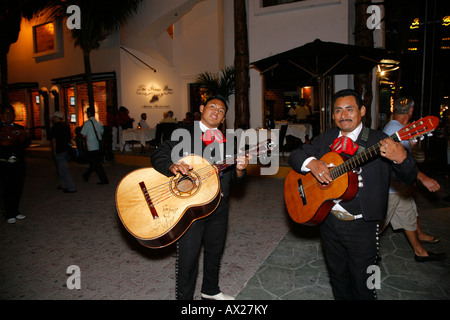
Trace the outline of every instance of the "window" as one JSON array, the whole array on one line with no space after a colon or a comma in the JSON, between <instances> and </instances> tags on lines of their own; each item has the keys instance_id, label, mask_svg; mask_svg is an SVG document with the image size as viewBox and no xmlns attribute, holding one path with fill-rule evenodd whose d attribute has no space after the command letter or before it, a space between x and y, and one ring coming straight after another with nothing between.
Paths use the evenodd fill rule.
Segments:
<instances>
[{"instance_id":1,"label":"window","mask_svg":"<svg viewBox=\"0 0 450 320\"><path fill-rule=\"evenodd\" d=\"M279 5L283 4L297 2L304 1L306 0L263 0L262 3L262 7L267 7Z\"/></svg>"},{"instance_id":2,"label":"window","mask_svg":"<svg viewBox=\"0 0 450 320\"><path fill-rule=\"evenodd\" d=\"M35 40L34 45L35 45L34 49L35 53L42 53L48 51L52 51L56 49L55 28L55 22L49 22L44 24L40 25L34 27L34 38Z\"/></svg>"},{"instance_id":3,"label":"window","mask_svg":"<svg viewBox=\"0 0 450 320\"><path fill-rule=\"evenodd\" d=\"M40 58L49 59L59 57L62 53L62 30L61 23L57 21L50 21L45 23L33 26L33 58Z\"/></svg>"},{"instance_id":4,"label":"window","mask_svg":"<svg viewBox=\"0 0 450 320\"><path fill-rule=\"evenodd\" d=\"M307 10L316 7L340 4L342 0L251 0L250 4L251 3L254 14L256 16L271 14L277 14L281 13L292 12L296 10Z\"/></svg>"}]
</instances>

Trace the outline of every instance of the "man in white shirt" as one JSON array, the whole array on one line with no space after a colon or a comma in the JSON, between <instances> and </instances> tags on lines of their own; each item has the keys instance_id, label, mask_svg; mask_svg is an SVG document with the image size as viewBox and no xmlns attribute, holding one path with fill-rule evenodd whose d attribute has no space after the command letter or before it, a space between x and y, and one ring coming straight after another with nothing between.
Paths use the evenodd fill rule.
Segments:
<instances>
[{"instance_id":1,"label":"man in white shirt","mask_svg":"<svg viewBox=\"0 0 450 320\"><path fill-rule=\"evenodd\" d=\"M190 300L194 298L199 262L199 257L202 245L204 249L203 276L201 295L202 299L215 300L230 300L235 299L221 292L219 285L219 275L221 258L225 245L228 220L228 199L232 183L240 183L244 181L246 176L246 169L249 161L247 156L238 156L236 165L230 167L219 174L220 182L221 198L219 203L212 213L206 217L194 221L189 228L177 242L176 298L180 300ZM211 163L214 163L215 151L221 149L226 142L218 128L224 120L227 109L226 101L220 97L211 97L200 107L201 117L201 122L196 121L189 129L190 143L188 143L190 153L201 155ZM161 173L169 176L179 174L187 175L193 168L181 160L172 158L172 151L184 140L178 141L167 140L151 155L152 166ZM194 132L202 130L203 134L197 136ZM196 145L201 146L197 151ZM224 154L220 160L224 160Z\"/></svg>"},{"instance_id":2,"label":"man in white shirt","mask_svg":"<svg viewBox=\"0 0 450 320\"><path fill-rule=\"evenodd\" d=\"M101 142L103 133L103 124L95 119L95 109L91 107L87 108L87 113L89 120L84 123L81 133L85 138L88 152L89 167L83 175L83 179L87 182L91 174L95 171L98 176L100 180L97 184L101 185L109 183L108 179L104 170L102 166L102 157L100 147Z\"/></svg>"},{"instance_id":3,"label":"man in white shirt","mask_svg":"<svg viewBox=\"0 0 450 320\"><path fill-rule=\"evenodd\" d=\"M145 129L150 128L146 121L147 117L146 113L142 113L141 116L141 118L138 124L138 128L140 128Z\"/></svg>"},{"instance_id":4,"label":"man in white shirt","mask_svg":"<svg viewBox=\"0 0 450 320\"><path fill-rule=\"evenodd\" d=\"M336 203L321 225L321 235L324 252L328 267L331 285L335 299L362 299L367 300L376 298L376 291L367 285L369 275L367 271L369 267L376 264L379 246L378 241L378 231L380 220L384 218L387 203L390 181L392 176L406 184L413 183L417 175L417 166L411 155L403 148L402 144L389 139L386 134L363 126L362 119L366 111L361 98L354 90L346 89L336 93L333 100L333 118L336 126L315 137L311 143L303 145L291 152L289 163L294 170L303 174L310 172L324 188L333 187L333 180L330 169L333 165L320 159L329 152L334 151L350 158L359 148L368 147L380 143L380 156L376 157L359 168L358 175L361 181L355 196L349 201ZM314 192L321 193L320 185Z\"/></svg>"}]
</instances>

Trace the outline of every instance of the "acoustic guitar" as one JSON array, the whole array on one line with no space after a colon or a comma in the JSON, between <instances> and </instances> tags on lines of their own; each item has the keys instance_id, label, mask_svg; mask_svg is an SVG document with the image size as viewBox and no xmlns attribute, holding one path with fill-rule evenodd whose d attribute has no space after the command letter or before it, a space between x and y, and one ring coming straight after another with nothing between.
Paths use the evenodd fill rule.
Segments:
<instances>
[{"instance_id":1,"label":"acoustic guitar","mask_svg":"<svg viewBox=\"0 0 450 320\"><path fill-rule=\"evenodd\" d=\"M121 221L127 230L131 234L143 245L150 248L160 248L170 245L181 237L194 221L205 217L212 213L219 204L221 197L219 173L232 165L236 164L236 155L214 165L202 157L195 155L190 155L179 159L194 168L186 175L179 174L169 177L163 175L153 168L144 168L136 170L128 174L119 182L116 192L116 206ZM245 153L254 156L260 156L275 150L276 144L268 140L248 149Z\"/></svg>"},{"instance_id":2,"label":"acoustic guitar","mask_svg":"<svg viewBox=\"0 0 450 320\"><path fill-rule=\"evenodd\" d=\"M321 184L310 172L304 175L291 170L285 179L284 190L285 201L289 215L297 223L313 226L320 224L326 217L331 209L335 204L334 200L349 201L355 196L358 190L358 179L356 169L380 154L380 148L381 144L378 143L372 146L348 159L335 152L326 153L321 159L327 163L333 163L335 166L329 170L333 181L328 184ZM436 128L439 122L438 117L428 116L417 121L400 130L389 137L392 140L397 142L412 139L418 136L422 136L426 133L430 132Z\"/></svg>"}]
</instances>

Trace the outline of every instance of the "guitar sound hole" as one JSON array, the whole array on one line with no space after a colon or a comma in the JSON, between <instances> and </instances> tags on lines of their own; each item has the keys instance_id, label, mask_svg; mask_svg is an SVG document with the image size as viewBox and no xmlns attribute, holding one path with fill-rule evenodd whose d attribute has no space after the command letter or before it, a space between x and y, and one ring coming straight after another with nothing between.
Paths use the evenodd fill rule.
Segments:
<instances>
[{"instance_id":1,"label":"guitar sound hole","mask_svg":"<svg viewBox=\"0 0 450 320\"><path fill-rule=\"evenodd\" d=\"M172 193L177 197L184 198L192 196L198 192L200 187L200 182L201 180L197 173L192 172L185 176L178 176L172 179L170 188Z\"/></svg>"},{"instance_id":2,"label":"guitar sound hole","mask_svg":"<svg viewBox=\"0 0 450 320\"><path fill-rule=\"evenodd\" d=\"M177 189L181 192L190 192L194 187L195 186L193 181L192 180L188 175L187 177L183 177L180 179L179 180L177 184Z\"/></svg>"}]
</instances>

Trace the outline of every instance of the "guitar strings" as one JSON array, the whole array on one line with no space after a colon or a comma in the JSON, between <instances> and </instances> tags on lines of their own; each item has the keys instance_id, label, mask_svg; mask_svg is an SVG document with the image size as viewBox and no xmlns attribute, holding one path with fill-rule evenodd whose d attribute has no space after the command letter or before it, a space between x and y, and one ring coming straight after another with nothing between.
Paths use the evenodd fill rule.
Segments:
<instances>
[{"instance_id":1,"label":"guitar strings","mask_svg":"<svg viewBox=\"0 0 450 320\"><path fill-rule=\"evenodd\" d=\"M246 152L242 152L235 155L233 156L235 157L230 157L219 162L214 165L218 168L219 172L225 169L229 166L234 164L236 160L236 158L240 155L244 155L245 153ZM207 169L212 166L208 164L207 166L200 168L195 171L192 172L196 173L195 172L197 173L201 171L206 168ZM250 149L247 151L249 152L253 151L258 147L254 147ZM156 186L153 188L148 189L151 190L156 188L160 186ZM169 181L167 182L160 185L163 185L169 183Z\"/></svg>"},{"instance_id":2,"label":"guitar strings","mask_svg":"<svg viewBox=\"0 0 450 320\"><path fill-rule=\"evenodd\" d=\"M163 183L153 187L149 188L149 194L151 197L153 205L159 204L175 196L175 194L170 190L169 185L172 181L172 179L170 179ZM200 176L200 182L212 176L217 171L210 165L203 167L191 172Z\"/></svg>"},{"instance_id":3,"label":"guitar strings","mask_svg":"<svg viewBox=\"0 0 450 320\"><path fill-rule=\"evenodd\" d=\"M335 181L343 176L343 174L356 167L360 164L359 159L356 158L362 158L366 155L366 160L370 159L367 155L373 156L379 154L381 144L377 143L366 150L360 154L356 156L351 158L330 170L330 174L333 181ZM307 190L311 192L326 187L326 185L322 185L320 182L315 179L313 179L303 185L305 192Z\"/></svg>"},{"instance_id":4,"label":"guitar strings","mask_svg":"<svg viewBox=\"0 0 450 320\"><path fill-rule=\"evenodd\" d=\"M270 150L263 145L267 142L263 142L263 143L257 146L253 147L246 151L242 151L232 157L227 158L215 164L216 169L214 169L214 165L207 164L206 166L198 168L197 170L190 172L192 174L200 176L199 182L203 181L214 175L218 172L220 172L236 162L237 157L240 155L244 155L247 153L251 153L259 150L260 153ZM152 186L148 189L148 193L151 197L153 206L154 206L168 200L169 199L176 195L170 190L169 185L174 179L169 179L169 180L156 186Z\"/></svg>"},{"instance_id":5,"label":"guitar strings","mask_svg":"<svg viewBox=\"0 0 450 320\"><path fill-rule=\"evenodd\" d=\"M152 203L154 206L168 200L176 195L170 191L169 186L172 180L170 178L169 180L159 185L153 186L148 189L149 195L151 194ZM199 182L203 181L212 176L218 172L214 169L214 165L207 165L191 172L192 174L196 174L200 176ZM226 159L219 164L216 164L219 173L231 165L235 164L236 157Z\"/></svg>"},{"instance_id":6,"label":"guitar strings","mask_svg":"<svg viewBox=\"0 0 450 320\"><path fill-rule=\"evenodd\" d=\"M148 191L151 196L153 206L169 199L176 194L170 191L169 185L173 179L169 179L169 180L163 183L149 188ZM211 166L206 166L198 169L192 172L200 176L201 177L200 182L208 178L217 171Z\"/></svg>"}]
</instances>

